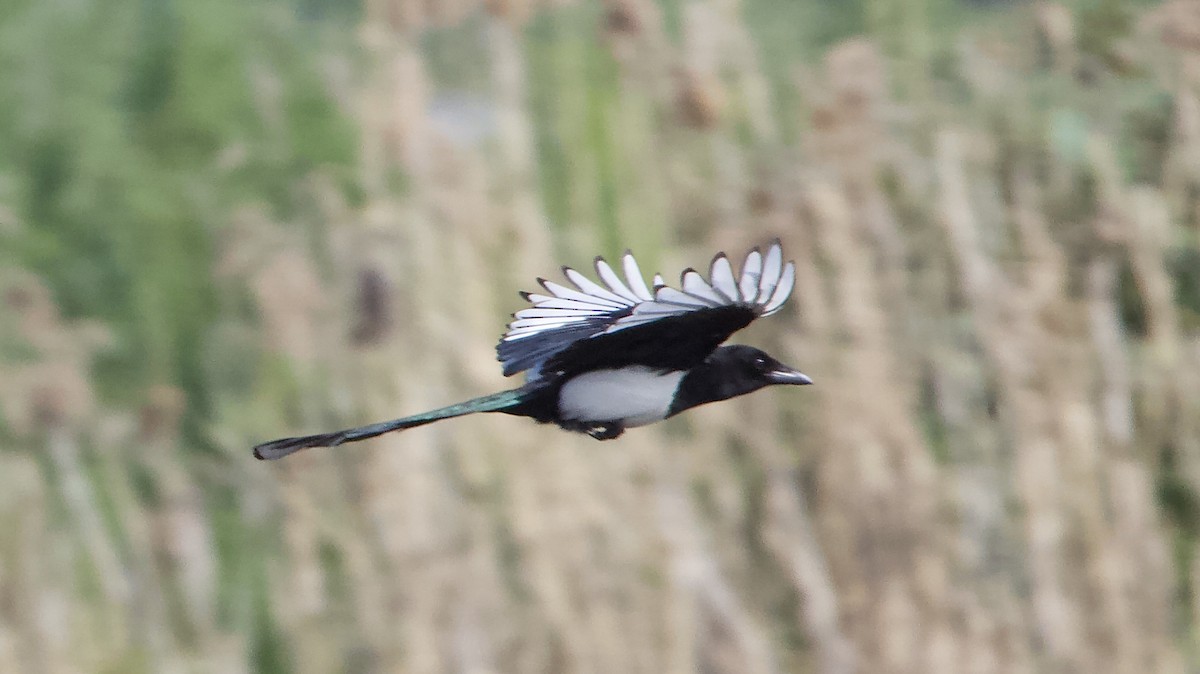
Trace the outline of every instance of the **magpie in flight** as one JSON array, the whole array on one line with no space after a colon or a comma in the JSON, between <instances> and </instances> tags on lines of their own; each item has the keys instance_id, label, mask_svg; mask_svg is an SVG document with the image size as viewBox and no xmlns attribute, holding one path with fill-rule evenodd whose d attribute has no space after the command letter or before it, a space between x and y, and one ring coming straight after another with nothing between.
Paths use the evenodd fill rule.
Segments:
<instances>
[{"instance_id":1,"label":"magpie in flight","mask_svg":"<svg viewBox=\"0 0 1200 674\"><path fill-rule=\"evenodd\" d=\"M738 276L724 253L714 256L707 279L690 267L682 273L679 290L666 285L661 275L655 275L651 292L631 252L622 257L624 280L599 256L594 263L602 285L565 266L562 270L574 289L540 278L545 293L521 293L533 306L517 312L496 349L505 377L525 371L527 381L523 386L408 417L330 433L280 439L258 445L253 450L257 459L277 459L308 447L331 447L445 419L481 412L497 412L526 417L603 440L617 438L626 428L651 424L702 404L733 398L773 384L806 385L813 380L754 347L720 344L757 318L777 312L791 294L795 279L794 262L783 263L781 243L776 239L763 254L756 248L747 254Z\"/></svg>"}]
</instances>

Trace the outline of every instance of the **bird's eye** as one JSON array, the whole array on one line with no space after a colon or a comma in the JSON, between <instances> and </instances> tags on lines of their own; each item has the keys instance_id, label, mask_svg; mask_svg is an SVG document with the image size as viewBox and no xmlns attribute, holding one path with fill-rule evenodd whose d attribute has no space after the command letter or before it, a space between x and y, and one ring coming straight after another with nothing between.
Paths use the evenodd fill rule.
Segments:
<instances>
[{"instance_id":1,"label":"bird's eye","mask_svg":"<svg viewBox=\"0 0 1200 674\"><path fill-rule=\"evenodd\" d=\"M754 361L754 365L761 368L766 366L766 362L765 358L761 357L756 357Z\"/></svg>"}]
</instances>

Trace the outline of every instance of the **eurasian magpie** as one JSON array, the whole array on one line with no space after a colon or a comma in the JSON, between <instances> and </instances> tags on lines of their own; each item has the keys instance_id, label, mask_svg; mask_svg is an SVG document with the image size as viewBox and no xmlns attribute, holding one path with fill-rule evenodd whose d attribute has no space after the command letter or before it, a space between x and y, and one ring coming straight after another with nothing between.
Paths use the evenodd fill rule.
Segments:
<instances>
[{"instance_id":1,"label":"eurasian magpie","mask_svg":"<svg viewBox=\"0 0 1200 674\"><path fill-rule=\"evenodd\" d=\"M748 253L738 276L723 252L713 258L708 279L690 267L681 274L680 289L668 287L658 274L650 291L631 252L622 257L624 280L599 256L594 265L603 286L567 266L562 271L574 288L538 278L545 293L520 293L532 306L517 312L496 349L505 377L525 371L527 381L523 386L408 417L330 433L280 439L258 445L253 450L257 459L277 459L308 447L331 447L449 418L481 412L497 412L526 417L603 440L617 438L626 428L651 424L702 404L733 398L773 384L810 385L813 380L754 347L721 343L757 318L777 312L791 294L795 279L794 262L783 263L781 243L776 239L763 255L757 247Z\"/></svg>"}]
</instances>

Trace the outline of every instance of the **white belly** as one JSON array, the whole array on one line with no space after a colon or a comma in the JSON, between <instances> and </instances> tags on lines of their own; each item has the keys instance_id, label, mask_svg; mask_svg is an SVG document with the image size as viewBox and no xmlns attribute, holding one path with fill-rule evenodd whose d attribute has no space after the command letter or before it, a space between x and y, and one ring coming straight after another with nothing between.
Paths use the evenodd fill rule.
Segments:
<instances>
[{"instance_id":1,"label":"white belly","mask_svg":"<svg viewBox=\"0 0 1200 674\"><path fill-rule=\"evenodd\" d=\"M590 372L573 378L562 386L559 396L559 415L566 419L591 422L619 421L626 427L649 424L664 419L684 372L674 371L666 373L640 366L619 369Z\"/></svg>"}]
</instances>

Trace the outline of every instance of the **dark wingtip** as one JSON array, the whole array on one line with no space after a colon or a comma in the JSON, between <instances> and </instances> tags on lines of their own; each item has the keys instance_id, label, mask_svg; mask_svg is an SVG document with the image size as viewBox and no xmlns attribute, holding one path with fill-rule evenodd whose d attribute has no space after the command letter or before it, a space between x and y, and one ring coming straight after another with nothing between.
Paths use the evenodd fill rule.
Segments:
<instances>
[{"instance_id":1,"label":"dark wingtip","mask_svg":"<svg viewBox=\"0 0 1200 674\"><path fill-rule=\"evenodd\" d=\"M683 285L683 280L687 275L689 273L695 273L700 274L692 267L686 267L680 274L680 284Z\"/></svg>"},{"instance_id":2,"label":"dark wingtip","mask_svg":"<svg viewBox=\"0 0 1200 674\"><path fill-rule=\"evenodd\" d=\"M526 301L531 301L530 298L531 293L527 291L518 291L519 296L521 297Z\"/></svg>"},{"instance_id":3,"label":"dark wingtip","mask_svg":"<svg viewBox=\"0 0 1200 674\"><path fill-rule=\"evenodd\" d=\"M610 266L602 255L596 255L593 261L593 268L598 277L604 277L600 270L600 267L602 264L608 266L611 270L611 264Z\"/></svg>"}]
</instances>

